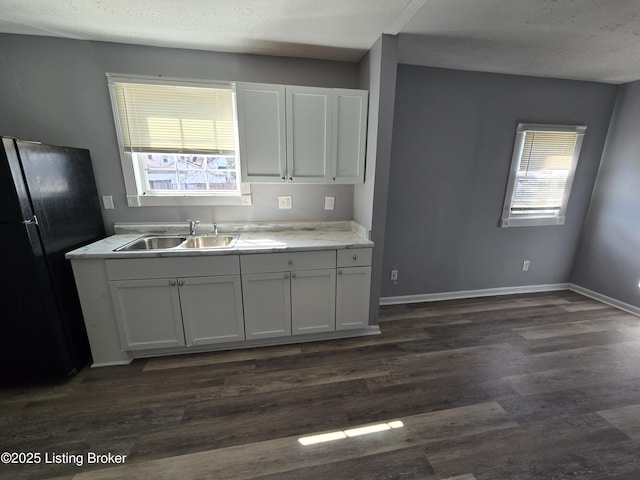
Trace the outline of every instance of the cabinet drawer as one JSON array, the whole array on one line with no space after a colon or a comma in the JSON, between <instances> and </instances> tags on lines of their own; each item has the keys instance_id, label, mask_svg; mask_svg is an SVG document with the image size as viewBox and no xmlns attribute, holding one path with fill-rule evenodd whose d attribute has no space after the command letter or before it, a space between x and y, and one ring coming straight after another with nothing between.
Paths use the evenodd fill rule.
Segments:
<instances>
[{"instance_id":1,"label":"cabinet drawer","mask_svg":"<svg viewBox=\"0 0 640 480\"><path fill-rule=\"evenodd\" d=\"M337 251L337 267L346 267L367 266L371 265L372 252L372 248L357 248L353 249L343 249Z\"/></svg>"},{"instance_id":2,"label":"cabinet drawer","mask_svg":"<svg viewBox=\"0 0 640 480\"><path fill-rule=\"evenodd\" d=\"M328 250L326 251L315 251L283 253L261 254L242 255L240 259L242 274L255 273L260 273L319 269L330 268L335 268L336 264L336 250Z\"/></svg>"},{"instance_id":3,"label":"cabinet drawer","mask_svg":"<svg viewBox=\"0 0 640 480\"><path fill-rule=\"evenodd\" d=\"M106 269L109 280L117 280L172 277L191 277L240 274L238 255L225 255L223 256L209 256L187 257L115 259L106 261Z\"/></svg>"}]
</instances>

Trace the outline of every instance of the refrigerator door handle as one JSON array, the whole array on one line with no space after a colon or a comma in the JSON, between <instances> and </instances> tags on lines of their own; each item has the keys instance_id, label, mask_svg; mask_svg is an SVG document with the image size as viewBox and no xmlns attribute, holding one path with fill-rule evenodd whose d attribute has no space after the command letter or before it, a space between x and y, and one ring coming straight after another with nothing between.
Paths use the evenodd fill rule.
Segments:
<instances>
[{"instance_id":1,"label":"refrigerator door handle","mask_svg":"<svg viewBox=\"0 0 640 480\"><path fill-rule=\"evenodd\" d=\"M34 214L32 218L30 219L25 220L22 222L26 225L35 224L35 225L39 225L38 220L36 215Z\"/></svg>"}]
</instances>

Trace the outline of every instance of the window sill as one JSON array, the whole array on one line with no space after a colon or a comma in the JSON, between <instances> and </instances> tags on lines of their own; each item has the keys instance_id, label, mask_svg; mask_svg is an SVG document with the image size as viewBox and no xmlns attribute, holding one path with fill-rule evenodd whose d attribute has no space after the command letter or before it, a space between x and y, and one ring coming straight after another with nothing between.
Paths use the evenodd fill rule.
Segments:
<instances>
[{"instance_id":1,"label":"window sill","mask_svg":"<svg viewBox=\"0 0 640 480\"><path fill-rule=\"evenodd\" d=\"M516 217L504 218L499 221L499 226L503 228L516 227L539 226L558 225L563 225L565 222L565 216L553 216L551 217Z\"/></svg>"},{"instance_id":2,"label":"window sill","mask_svg":"<svg viewBox=\"0 0 640 480\"><path fill-rule=\"evenodd\" d=\"M241 195L227 196L182 196L178 195L172 196L127 195L127 205L132 208L141 207L145 207L190 206L248 206L252 204L252 198L250 193Z\"/></svg>"}]
</instances>

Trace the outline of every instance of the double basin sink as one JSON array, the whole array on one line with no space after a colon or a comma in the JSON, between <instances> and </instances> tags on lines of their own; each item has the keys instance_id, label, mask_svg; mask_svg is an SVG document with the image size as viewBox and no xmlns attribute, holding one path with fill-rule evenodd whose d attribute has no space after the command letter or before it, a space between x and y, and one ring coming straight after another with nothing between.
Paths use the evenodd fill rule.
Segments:
<instances>
[{"instance_id":1,"label":"double basin sink","mask_svg":"<svg viewBox=\"0 0 640 480\"><path fill-rule=\"evenodd\" d=\"M238 238L237 234L233 235L221 234L223 235L169 236L159 235L142 237L118 248L114 251L137 251L154 250L177 249L217 249L232 248Z\"/></svg>"}]
</instances>

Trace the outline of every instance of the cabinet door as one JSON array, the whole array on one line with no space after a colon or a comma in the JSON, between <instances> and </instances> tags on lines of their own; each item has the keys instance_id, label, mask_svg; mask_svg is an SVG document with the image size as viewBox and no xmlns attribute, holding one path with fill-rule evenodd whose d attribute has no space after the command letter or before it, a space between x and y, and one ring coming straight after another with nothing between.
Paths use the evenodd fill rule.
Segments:
<instances>
[{"instance_id":1,"label":"cabinet door","mask_svg":"<svg viewBox=\"0 0 640 480\"><path fill-rule=\"evenodd\" d=\"M291 273L292 330L292 335L331 331L335 331L335 301L336 273L335 269L300 271Z\"/></svg>"},{"instance_id":2,"label":"cabinet door","mask_svg":"<svg viewBox=\"0 0 640 480\"><path fill-rule=\"evenodd\" d=\"M337 272L336 305L336 330L346 329L363 328L368 326L369 318L369 304L371 272L371 267L352 267L348 268L339 268Z\"/></svg>"},{"instance_id":3,"label":"cabinet door","mask_svg":"<svg viewBox=\"0 0 640 480\"><path fill-rule=\"evenodd\" d=\"M325 88L301 87L286 87L287 166L287 176L289 181L308 183L330 183L331 132L331 89Z\"/></svg>"},{"instance_id":4,"label":"cabinet door","mask_svg":"<svg viewBox=\"0 0 640 480\"><path fill-rule=\"evenodd\" d=\"M245 83L239 83L236 88L239 146L242 179L246 182L260 181L265 182L281 182L285 180L286 170L286 140L285 117L285 86Z\"/></svg>"},{"instance_id":5,"label":"cabinet door","mask_svg":"<svg viewBox=\"0 0 640 480\"><path fill-rule=\"evenodd\" d=\"M286 272L278 272L274 273L266 273L242 275L242 283L245 327L246 339L252 339L285 336L291 335L291 307L290 274Z\"/></svg>"},{"instance_id":6,"label":"cabinet door","mask_svg":"<svg viewBox=\"0 0 640 480\"><path fill-rule=\"evenodd\" d=\"M179 291L185 335L186 345L202 345L233 341L245 340L240 275L229 275L227 276L197 277L191 278L178 278Z\"/></svg>"},{"instance_id":7,"label":"cabinet door","mask_svg":"<svg viewBox=\"0 0 640 480\"><path fill-rule=\"evenodd\" d=\"M142 280L111 281L110 285L115 312L123 350L138 350L181 346L185 345L178 291L175 279L152 279Z\"/></svg>"},{"instance_id":8,"label":"cabinet door","mask_svg":"<svg viewBox=\"0 0 640 480\"><path fill-rule=\"evenodd\" d=\"M331 179L332 183L352 184L364 182L367 111L368 92L362 90L334 89L332 101L332 136Z\"/></svg>"}]
</instances>

